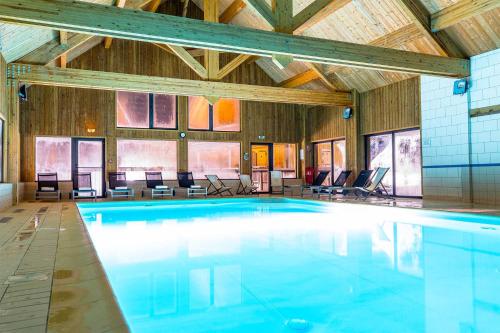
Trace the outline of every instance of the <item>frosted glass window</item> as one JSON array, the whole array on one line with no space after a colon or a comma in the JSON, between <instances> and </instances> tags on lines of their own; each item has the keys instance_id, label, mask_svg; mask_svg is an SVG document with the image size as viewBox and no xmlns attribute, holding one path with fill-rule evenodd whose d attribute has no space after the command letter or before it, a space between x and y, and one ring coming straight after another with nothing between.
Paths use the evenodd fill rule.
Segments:
<instances>
[{"instance_id":1,"label":"frosted glass window","mask_svg":"<svg viewBox=\"0 0 500 333\"><path fill-rule=\"evenodd\" d=\"M240 131L240 101L235 99L220 99L213 107L213 131L233 131L237 132Z\"/></svg>"},{"instance_id":2,"label":"frosted glass window","mask_svg":"<svg viewBox=\"0 0 500 333\"><path fill-rule=\"evenodd\" d=\"M236 142L217 142L195 141L188 141L188 169L192 172L195 179L205 179L205 175L216 175L222 179L238 179L240 167L240 143Z\"/></svg>"},{"instance_id":3,"label":"frosted glass window","mask_svg":"<svg viewBox=\"0 0 500 333\"><path fill-rule=\"evenodd\" d=\"M175 129L177 126L177 105L176 96L170 95L160 95L158 94L154 96L153 126L154 128Z\"/></svg>"},{"instance_id":4,"label":"frosted glass window","mask_svg":"<svg viewBox=\"0 0 500 333\"><path fill-rule=\"evenodd\" d=\"M217 131L236 132L240 131L240 101L233 99L219 99L219 101L212 106L209 103L205 97L197 96L190 96L188 99L188 113L189 121L188 128L194 130L204 130Z\"/></svg>"},{"instance_id":5,"label":"frosted glass window","mask_svg":"<svg viewBox=\"0 0 500 333\"><path fill-rule=\"evenodd\" d=\"M282 171L283 178L296 178L296 144L273 144L273 169Z\"/></svg>"},{"instance_id":6,"label":"frosted glass window","mask_svg":"<svg viewBox=\"0 0 500 333\"><path fill-rule=\"evenodd\" d=\"M389 194L393 194L393 155L392 134L382 134L380 135L369 136L369 153L368 168L373 170L378 167L390 168L384 178L382 182Z\"/></svg>"},{"instance_id":7,"label":"frosted glass window","mask_svg":"<svg viewBox=\"0 0 500 333\"><path fill-rule=\"evenodd\" d=\"M333 158L334 164L333 173L335 181L342 171L346 170L346 141L344 140L340 140L338 141L334 141L333 144L333 150L334 154Z\"/></svg>"},{"instance_id":8,"label":"frosted glass window","mask_svg":"<svg viewBox=\"0 0 500 333\"><path fill-rule=\"evenodd\" d=\"M145 180L145 171L161 171L164 179L176 179L177 165L177 145L176 141L155 140L137 140L119 139L117 142L117 170L126 172L127 180Z\"/></svg>"},{"instance_id":9,"label":"frosted glass window","mask_svg":"<svg viewBox=\"0 0 500 333\"><path fill-rule=\"evenodd\" d=\"M207 100L203 97L195 96L190 96L188 99L189 129L208 130L210 126L209 121L209 104Z\"/></svg>"},{"instance_id":10,"label":"frosted glass window","mask_svg":"<svg viewBox=\"0 0 500 333\"><path fill-rule=\"evenodd\" d=\"M314 157L315 161L314 161L316 176L319 172L324 171L330 171L327 177L323 183L323 185L327 186L332 184L331 178L332 158L332 146L331 142L324 142L322 143L318 143L314 144Z\"/></svg>"},{"instance_id":11,"label":"frosted glass window","mask_svg":"<svg viewBox=\"0 0 500 333\"><path fill-rule=\"evenodd\" d=\"M422 196L421 185L421 155L420 130L413 130L411 131L407 131L395 133L395 156L396 194L403 196Z\"/></svg>"},{"instance_id":12,"label":"frosted glass window","mask_svg":"<svg viewBox=\"0 0 500 333\"><path fill-rule=\"evenodd\" d=\"M116 115L117 127L142 128L149 128L150 124L149 117L149 95L145 93L124 92L118 91L116 94L116 108L117 110Z\"/></svg>"},{"instance_id":13,"label":"frosted glass window","mask_svg":"<svg viewBox=\"0 0 500 333\"><path fill-rule=\"evenodd\" d=\"M71 156L71 138L67 137L37 137L35 147L35 173L58 173L58 180L62 180L66 181L71 180L72 169Z\"/></svg>"}]
</instances>

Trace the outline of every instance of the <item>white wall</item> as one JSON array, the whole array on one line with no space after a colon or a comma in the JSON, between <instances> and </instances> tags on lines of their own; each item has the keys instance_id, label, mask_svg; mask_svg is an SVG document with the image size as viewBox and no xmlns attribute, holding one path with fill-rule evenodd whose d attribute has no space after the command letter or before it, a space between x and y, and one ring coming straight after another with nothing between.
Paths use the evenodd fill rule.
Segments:
<instances>
[{"instance_id":1,"label":"white wall","mask_svg":"<svg viewBox=\"0 0 500 333\"><path fill-rule=\"evenodd\" d=\"M423 186L425 198L436 198L483 203L500 203L500 114L496 114L471 118L469 123L469 109L481 108L500 104L500 49L472 57L471 66L470 95L453 95L453 79L423 76L421 82L422 120Z\"/></svg>"}]
</instances>

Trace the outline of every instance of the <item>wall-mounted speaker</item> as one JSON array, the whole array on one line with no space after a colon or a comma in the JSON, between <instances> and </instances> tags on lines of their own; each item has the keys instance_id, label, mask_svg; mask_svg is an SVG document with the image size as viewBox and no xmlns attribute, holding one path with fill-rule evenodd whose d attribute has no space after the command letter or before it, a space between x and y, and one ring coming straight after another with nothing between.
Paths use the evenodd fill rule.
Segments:
<instances>
[{"instance_id":1,"label":"wall-mounted speaker","mask_svg":"<svg viewBox=\"0 0 500 333\"><path fill-rule=\"evenodd\" d=\"M26 85L22 85L21 87L20 85L19 91L18 93L21 100L23 101L27 101L28 98Z\"/></svg>"},{"instance_id":2,"label":"wall-mounted speaker","mask_svg":"<svg viewBox=\"0 0 500 333\"><path fill-rule=\"evenodd\" d=\"M352 108L350 107L345 107L343 111L343 118L346 119L346 120L351 118L352 116Z\"/></svg>"},{"instance_id":3,"label":"wall-mounted speaker","mask_svg":"<svg viewBox=\"0 0 500 333\"><path fill-rule=\"evenodd\" d=\"M453 95L462 95L466 93L468 88L468 82L466 78L463 78L465 79L458 80L454 82Z\"/></svg>"}]
</instances>

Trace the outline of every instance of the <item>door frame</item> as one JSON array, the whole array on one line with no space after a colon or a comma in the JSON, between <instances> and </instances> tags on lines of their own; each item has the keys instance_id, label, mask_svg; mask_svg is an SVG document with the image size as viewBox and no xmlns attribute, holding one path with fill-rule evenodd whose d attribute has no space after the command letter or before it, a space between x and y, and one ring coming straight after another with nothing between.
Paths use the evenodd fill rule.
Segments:
<instances>
[{"instance_id":1,"label":"door frame","mask_svg":"<svg viewBox=\"0 0 500 333\"><path fill-rule=\"evenodd\" d=\"M268 183L269 185L270 183L270 172L273 171L273 143L269 142L250 142L251 150L252 151L253 146L267 146L268 148ZM253 154L251 154L251 172L253 175ZM260 192L256 192L265 194L271 192L271 190L270 184L269 188L267 192L264 191Z\"/></svg>"},{"instance_id":2,"label":"door frame","mask_svg":"<svg viewBox=\"0 0 500 333\"><path fill-rule=\"evenodd\" d=\"M97 197L102 198L106 196L106 173L105 175L106 167L106 145L105 138L87 137L71 137L71 157L72 155L71 167L72 177L75 172L78 172L78 141L100 141L102 144L102 195Z\"/></svg>"}]
</instances>

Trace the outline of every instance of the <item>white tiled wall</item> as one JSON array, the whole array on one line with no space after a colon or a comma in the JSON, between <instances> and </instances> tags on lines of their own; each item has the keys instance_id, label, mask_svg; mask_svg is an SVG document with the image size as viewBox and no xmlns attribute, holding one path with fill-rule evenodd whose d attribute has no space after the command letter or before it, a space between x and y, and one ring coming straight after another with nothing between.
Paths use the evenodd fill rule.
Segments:
<instances>
[{"instance_id":1,"label":"white tiled wall","mask_svg":"<svg viewBox=\"0 0 500 333\"><path fill-rule=\"evenodd\" d=\"M490 115L471 118L469 123L469 109L491 106L500 104L500 48L471 58L470 102L467 95L453 95L453 79L423 76L421 80L422 126L423 182L424 196L428 198L438 198L485 203L500 203L500 166L486 166L485 164L500 164L500 114Z\"/></svg>"}]
</instances>

